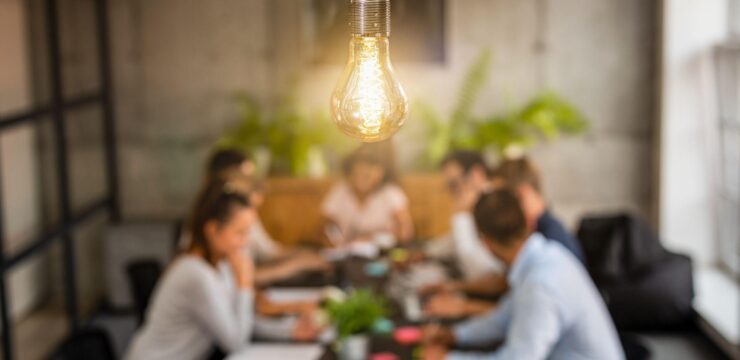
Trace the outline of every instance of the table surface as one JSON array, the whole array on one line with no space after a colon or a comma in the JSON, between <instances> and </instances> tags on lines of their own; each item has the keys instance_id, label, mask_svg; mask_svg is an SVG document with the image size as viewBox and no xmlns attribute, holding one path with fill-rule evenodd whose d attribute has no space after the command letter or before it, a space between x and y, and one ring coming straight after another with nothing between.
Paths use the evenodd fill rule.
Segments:
<instances>
[{"instance_id":1,"label":"table surface","mask_svg":"<svg viewBox=\"0 0 740 360\"><path fill-rule=\"evenodd\" d=\"M365 265L374 260L353 257L335 263L334 271L327 274L307 274L291 279L277 283L273 286L282 287L305 287L333 285L343 288L350 286L354 288L369 288L378 294L385 295L385 289L390 273L380 277L374 277L365 273ZM393 353L400 359L414 359L414 355L417 345L401 345L394 340L391 334L384 335L374 334L370 336L370 347L369 354L382 353ZM418 325L406 320L400 307L389 299L391 313L390 318L394 323L396 327L408 325ZM333 360L338 358L331 345L326 345L326 350L320 360Z\"/></svg>"}]
</instances>

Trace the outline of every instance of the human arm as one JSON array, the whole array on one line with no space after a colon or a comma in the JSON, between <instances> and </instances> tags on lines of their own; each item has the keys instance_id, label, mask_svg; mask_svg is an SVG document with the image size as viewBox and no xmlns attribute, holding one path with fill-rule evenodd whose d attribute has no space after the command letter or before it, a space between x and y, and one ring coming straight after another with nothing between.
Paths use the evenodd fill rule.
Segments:
<instances>
[{"instance_id":1,"label":"human arm","mask_svg":"<svg viewBox=\"0 0 740 360\"><path fill-rule=\"evenodd\" d=\"M444 318L458 318L483 315L494 309L495 303L480 300L468 299L463 296L456 294L443 293L433 296L425 305L425 312L428 316Z\"/></svg>"},{"instance_id":2,"label":"human arm","mask_svg":"<svg viewBox=\"0 0 740 360\"><path fill-rule=\"evenodd\" d=\"M255 275L255 281L260 287L271 283L289 278L305 271L321 271L330 269L331 265L317 254L313 253L302 252L295 254L275 263L262 265L257 267Z\"/></svg>"},{"instance_id":3,"label":"human arm","mask_svg":"<svg viewBox=\"0 0 740 360\"><path fill-rule=\"evenodd\" d=\"M508 284L504 276L500 274L491 274L472 280L468 280L450 281L428 285L421 289L421 293L428 294L439 292L463 292L474 295L491 296L498 296L504 293L508 290Z\"/></svg>"},{"instance_id":4,"label":"human arm","mask_svg":"<svg viewBox=\"0 0 740 360\"><path fill-rule=\"evenodd\" d=\"M550 294L544 289L535 285L528 285L521 289L515 301L510 301L509 327L491 327L505 332L498 334L502 339L505 335L505 341L502 346L493 353L485 354L474 354L450 353L447 358L455 360L490 359L494 360L513 359L530 359L535 360L546 359L555 344L560 337L563 326L563 319L558 306L556 298ZM465 337L469 340L474 336L472 331L477 331L474 327L469 326L465 329L457 328L455 332L458 343ZM477 329L478 332L484 329Z\"/></svg>"},{"instance_id":5,"label":"human arm","mask_svg":"<svg viewBox=\"0 0 740 360\"><path fill-rule=\"evenodd\" d=\"M412 217L410 211L407 206L403 207L403 208L396 210L394 214L395 228L394 234L397 239L401 242L406 242L412 240L414 233L414 229Z\"/></svg>"},{"instance_id":6,"label":"human arm","mask_svg":"<svg viewBox=\"0 0 740 360\"><path fill-rule=\"evenodd\" d=\"M251 287L250 275L243 273L249 270L249 264L239 264L243 268L237 269L232 268L237 289L232 293L227 290L228 288L221 278L210 276L201 272L192 273L191 290L186 296L192 298L190 310L198 324L206 329L207 333L212 334L213 338L220 348L229 353L237 351L246 346L251 336L253 321L254 292Z\"/></svg>"}]
</instances>

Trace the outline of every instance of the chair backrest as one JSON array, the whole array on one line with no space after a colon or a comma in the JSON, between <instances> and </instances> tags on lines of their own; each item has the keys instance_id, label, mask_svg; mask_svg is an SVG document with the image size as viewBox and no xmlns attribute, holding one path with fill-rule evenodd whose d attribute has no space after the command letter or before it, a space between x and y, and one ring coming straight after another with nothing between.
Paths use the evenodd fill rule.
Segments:
<instances>
[{"instance_id":1,"label":"chair backrest","mask_svg":"<svg viewBox=\"0 0 740 360\"><path fill-rule=\"evenodd\" d=\"M617 280L641 273L652 266L657 262L667 257L667 252L661 245L658 237L650 227L637 216L629 214L619 214L604 216L591 216L582 219L578 230L577 235L582 244L586 257L588 270L596 282Z\"/></svg>"},{"instance_id":2,"label":"chair backrest","mask_svg":"<svg viewBox=\"0 0 740 360\"><path fill-rule=\"evenodd\" d=\"M134 261L126 266L126 270L139 322L139 324L143 323L146 311L153 292L162 272L162 266L158 260L148 259Z\"/></svg>"},{"instance_id":3,"label":"chair backrest","mask_svg":"<svg viewBox=\"0 0 740 360\"><path fill-rule=\"evenodd\" d=\"M92 327L78 330L64 340L49 359L52 360L116 360L110 339L106 331L99 328Z\"/></svg>"}]
</instances>

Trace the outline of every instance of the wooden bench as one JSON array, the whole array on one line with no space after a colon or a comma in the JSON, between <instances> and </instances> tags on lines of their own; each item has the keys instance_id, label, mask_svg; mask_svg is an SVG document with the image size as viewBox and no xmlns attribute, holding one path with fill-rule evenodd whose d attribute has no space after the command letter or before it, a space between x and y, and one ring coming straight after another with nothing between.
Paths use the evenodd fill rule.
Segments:
<instances>
[{"instance_id":1,"label":"wooden bench","mask_svg":"<svg viewBox=\"0 0 740 360\"><path fill-rule=\"evenodd\" d=\"M268 179L266 202L260 211L262 220L267 230L276 240L286 244L293 244L297 242L314 241L321 230L321 217L320 206L324 197L338 178L334 177L317 179L311 178L272 177ZM443 177L436 174L409 174L402 178L401 185L408 196L417 239L426 239L446 233L449 229L449 222L452 206Z\"/></svg>"}]
</instances>

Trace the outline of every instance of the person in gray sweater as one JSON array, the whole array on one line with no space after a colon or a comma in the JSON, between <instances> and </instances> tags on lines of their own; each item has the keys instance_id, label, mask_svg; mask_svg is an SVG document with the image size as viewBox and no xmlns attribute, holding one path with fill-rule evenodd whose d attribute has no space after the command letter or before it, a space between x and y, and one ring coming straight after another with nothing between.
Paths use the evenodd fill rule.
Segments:
<instances>
[{"instance_id":1,"label":"person in gray sweater","mask_svg":"<svg viewBox=\"0 0 740 360\"><path fill-rule=\"evenodd\" d=\"M232 183L219 179L213 179L206 184L197 198L190 220L190 232L192 239L187 249L170 264L157 287L143 326L135 336L125 358L130 360L185 359L204 359L213 347L217 346L226 353L238 352L248 346L254 324L254 267L250 256L241 250L246 244L250 229L256 218L256 212L250 205L248 196L241 192ZM224 277L218 267L228 265L232 276Z\"/></svg>"}]
</instances>

